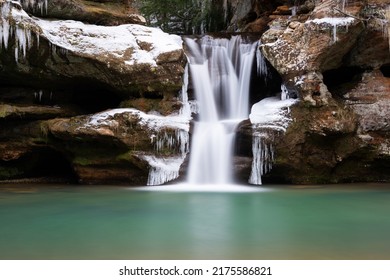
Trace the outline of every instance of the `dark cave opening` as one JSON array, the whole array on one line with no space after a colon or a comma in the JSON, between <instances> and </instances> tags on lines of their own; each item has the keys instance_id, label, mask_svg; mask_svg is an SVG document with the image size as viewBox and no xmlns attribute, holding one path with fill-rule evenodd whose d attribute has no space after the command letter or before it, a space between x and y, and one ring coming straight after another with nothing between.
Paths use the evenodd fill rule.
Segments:
<instances>
[{"instance_id":1,"label":"dark cave opening","mask_svg":"<svg viewBox=\"0 0 390 280\"><path fill-rule=\"evenodd\" d=\"M77 183L78 179L69 160L60 152L52 148L46 147L38 147L16 160L6 163L11 170L18 170L18 174L13 178L8 179L25 179L33 182L37 180L45 182Z\"/></svg>"},{"instance_id":2,"label":"dark cave opening","mask_svg":"<svg viewBox=\"0 0 390 280\"><path fill-rule=\"evenodd\" d=\"M258 73L256 58L253 62L252 71L252 76L250 84L250 106L256 103L265 98L274 96L281 92L281 86L283 81L282 78L275 68L266 60L265 61L267 71L266 76Z\"/></svg>"},{"instance_id":3,"label":"dark cave opening","mask_svg":"<svg viewBox=\"0 0 390 280\"><path fill-rule=\"evenodd\" d=\"M35 148L32 152L27 154L21 159L25 168L25 177L30 178L47 178L50 182L57 181L71 183L77 183L78 179L69 160L60 152L52 148L46 147L42 147L38 148Z\"/></svg>"},{"instance_id":4,"label":"dark cave opening","mask_svg":"<svg viewBox=\"0 0 390 280\"><path fill-rule=\"evenodd\" d=\"M390 64L385 64L381 66L380 69L380 70L384 77L388 77L389 79L390 75Z\"/></svg>"},{"instance_id":5,"label":"dark cave opening","mask_svg":"<svg viewBox=\"0 0 390 280\"><path fill-rule=\"evenodd\" d=\"M329 91L333 94L340 96L342 96L353 88L361 81L363 73L365 72L365 69L358 67L352 66L354 67L342 67L335 69L330 70L323 72L323 80Z\"/></svg>"},{"instance_id":6,"label":"dark cave opening","mask_svg":"<svg viewBox=\"0 0 390 280\"><path fill-rule=\"evenodd\" d=\"M51 87L43 88L25 87L10 85L4 85L0 87L0 101L11 105L32 106L30 105L40 106L65 107L74 108L78 114L87 114L94 113L113 108L117 108L122 100L118 94L102 86L91 83L76 83L64 88L49 88Z\"/></svg>"}]
</instances>

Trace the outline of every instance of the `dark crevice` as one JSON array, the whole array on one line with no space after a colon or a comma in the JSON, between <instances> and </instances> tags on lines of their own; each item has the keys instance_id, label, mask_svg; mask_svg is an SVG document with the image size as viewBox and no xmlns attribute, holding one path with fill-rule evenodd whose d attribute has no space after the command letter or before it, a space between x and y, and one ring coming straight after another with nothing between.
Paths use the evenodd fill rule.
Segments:
<instances>
[{"instance_id":1,"label":"dark crevice","mask_svg":"<svg viewBox=\"0 0 390 280\"><path fill-rule=\"evenodd\" d=\"M94 113L113 108L117 108L122 100L119 96L103 87L101 87L91 84L79 83L81 84L75 84L71 87L63 89L43 88L22 87L12 86L4 86L0 87L0 102L12 105L27 106L35 105L36 106L52 106L72 108L79 114L85 114Z\"/></svg>"},{"instance_id":2,"label":"dark crevice","mask_svg":"<svg viewBox=\"0 0 390 280\"><path fill-rule=\"evenodd\" d=\"M19 159L7 162L1 162L2 170L2 174L0 174L0 180L19 180L21 179L33 182L38 179L42 181L42 178L46 178L43 181L54 182L59 181L57 182L77 183L78 179L70 163L63 154L58 151L51 148L41 147L42 148L37 148L30 152L24 155Z\"/></svg>"},{"instance_id":3,"label":"dark crevice","mask_svg":"<svg viewBox=\"0 0 390 280\"><path fill-rule=\"evenodd\" d=\"M256 103L265 98L274 96L280 93L281 89L282 79L280 75L274 67L267 61L266 61L268 72L266 77L258 75L257 70L257 64L255 59L254 64L252 68L252 75L250 87L250 106Z\"/></svg>"},{"instance_id":4,"label":"dark crevice","mask_svg":"<svg viewBox=\"0 0 390 280\"><path fill-rule=\"evenodd\" d=\"M382 72L383 76L388 77L390 77L390 64L385 64L380 67L380 71Z\"/></svg>"},{"instance_id":5,"label":"dark crevice","mask_svg":"<svg viewBox=\"0 0 390 280\"><path fill-rule=\"evenodd\" d=\"M359 67L341 67L341 68L325 71L323 74L323 80L329 91L333 94L335 94L341 97L346 93L352 89L361 81L363 74L366 70Z\"/></svg>"}]
</instances>

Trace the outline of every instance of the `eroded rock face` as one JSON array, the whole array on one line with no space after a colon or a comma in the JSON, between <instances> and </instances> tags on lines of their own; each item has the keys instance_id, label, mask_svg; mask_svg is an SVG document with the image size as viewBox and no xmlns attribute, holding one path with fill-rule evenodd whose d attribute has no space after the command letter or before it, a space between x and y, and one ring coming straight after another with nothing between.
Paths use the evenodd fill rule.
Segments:
<instances>
[{"instance_id":1,"label":"eroded rock face","mask_svg":"<svg viewBox=\"0 0 390 280\"><path fill-rule=\"evenodd\" d=\"M291 116L293 120L285 135L277 143L274 169L266 176L265 180L298 183L328 183L370 181L390 181L390 158L388 153L389 141L389 121L387 112L389 108L389 78L383 75L387 70L388 61L390 57L388 47L388 14L386 8L388 1L366 3L362 1L347 1L344 7L342 2L322 1L317 3L309 17L276 17L270 24L270 28L262 37L262 49L266 57L281 75L287 87L298 95L302 101L292 108Z\"/></svg>"}]
</instances>

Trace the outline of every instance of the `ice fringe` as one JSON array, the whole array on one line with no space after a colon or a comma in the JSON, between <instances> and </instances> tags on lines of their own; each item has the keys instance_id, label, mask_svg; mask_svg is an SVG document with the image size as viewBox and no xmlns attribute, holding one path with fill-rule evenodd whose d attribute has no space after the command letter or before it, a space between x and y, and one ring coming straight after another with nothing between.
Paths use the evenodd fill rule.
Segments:
<instances>
[{"instance_id":1,"label":"ice fringe","mask_svg":"<svg viewBox=\"0 0 390 280\"><path fill-rule=\"evenodd\" d=\"M332 33L333 43L337 42L337 28L340 26L345 26L347 29L349 25L350 25L356 21L357 20L351 17L336 17L332 18L330 17L326 17L324 18L319 18L311 20L306 21L305 24L308 24L313 23L319 25L331 26L332 28Z\"/></svg>"},{"instance_id":2,"label":"ice fringe","mask_svg":"<svg viewBox=\"0 0 390 280\"><path fill-rule=\"evenodd\" d=\"M20 2L24 9L31 9L35 12L38 10L41 14L42 15L46 13L47 15L48 4L48 0L20 0Z\"/></svg>"},{"instance_id":3,"label":"ice fringe","mask_svg":"<svg viewBox=\"0 0 390 280\"><path fill-rule=\"evenodd\" d=\"M0 49L8 49L10 42L9 42L12 37L15 37L14 52L15 61L17 64L20 56L22 56L25 60L28 51L32 46L31 30L25 26L18 22L18 19L24 16L29 16L21 9L14 9L13 6L20 6L20 3L16 1L7 1L2 4L0 15ZM10 24L10 19L15 20L16 24Z\"/></svg>"},{"instance_id":4,"label":"ice fringe","mask_svg":"<svg viewBox=\"0 0 390 280\"><path fill-rule=\"evenodd\" d=\"M284 133L292 120L289 116L289 107L296 103L297 99L289 99L289 93L287 87L282 83L281 90L281 98L275 97L266 98L253 105L251 111L250 120L254 129L252 147L253 157L251 174L249 180L249 184L262 185L262 175L267 173L272 169L272 165L274 161L274 149L273 140L278 133Z\"/></svg>"},{"instance_id":5,"label":"ice fringe","mask_svg":"<svg viewBox=\"0 0 390 280\"><path fill-rule=\"evenodd\" d=\"M147 185L160 185L173 180L179 177L179 171L181 166L184 161L189 150L189 122L191 118L191 112L187 94L188 78L188 68L186 68L183 85L180 96L182 104L182 107L178 115L163 116L148 114L132 108L127 108L110 110L96 114L91 116L86 126L97 127L101 125L111 125L111 118L117 114L128 113L139 119L139 125L146 127L151 133L151 141L156 151L156 155L145 155L139 156L149 164L149 171ZM165 149L175 153L175 156L163 156Z\"/></svg>"}]
</instances>

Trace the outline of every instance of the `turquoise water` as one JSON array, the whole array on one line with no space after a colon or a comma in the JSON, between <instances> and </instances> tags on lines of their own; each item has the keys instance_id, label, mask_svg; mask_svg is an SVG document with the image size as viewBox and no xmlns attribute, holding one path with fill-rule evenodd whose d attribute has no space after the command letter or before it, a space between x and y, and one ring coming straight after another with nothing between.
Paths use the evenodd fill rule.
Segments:
<instances>
[{"instance_id":1,"label":"turquoise water","mask_svg":"<svg viewBox=\"0 0 390 280\"><path fill-rule=\"evenodd\" d=\"M173 192L139 191L127 188L111 187L82 187L68 186L32 187L0 187L0 259L390 259L390 187L381 185L364 185L344 186L301 189L286 188L278 186L262 187L260 192L249 193L201 192Z\"/></svg>"}]
</instances>

